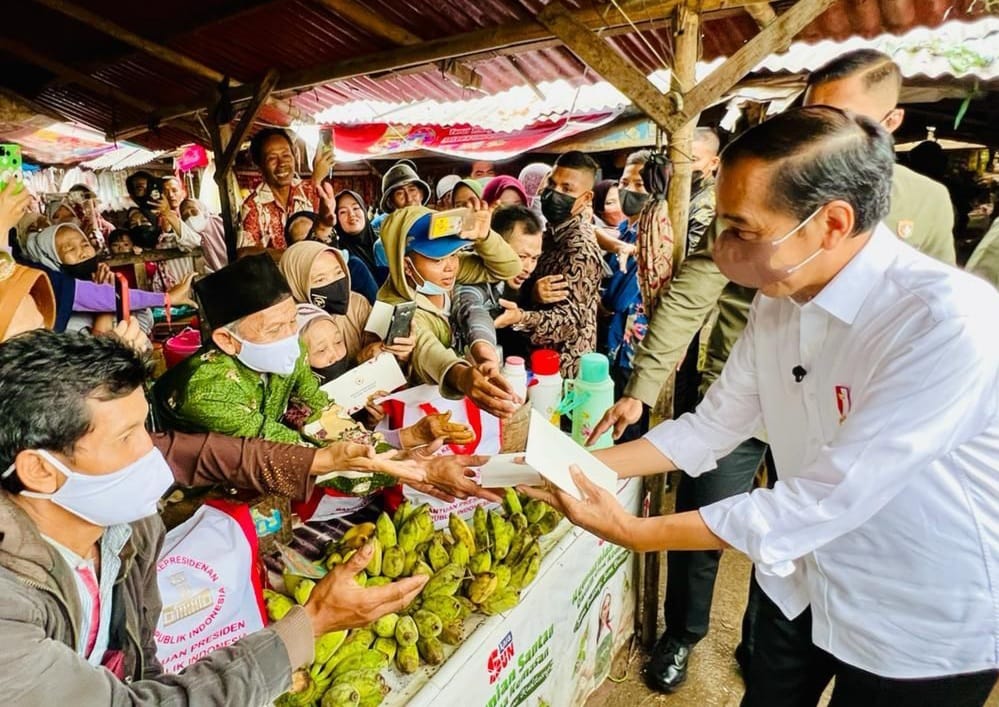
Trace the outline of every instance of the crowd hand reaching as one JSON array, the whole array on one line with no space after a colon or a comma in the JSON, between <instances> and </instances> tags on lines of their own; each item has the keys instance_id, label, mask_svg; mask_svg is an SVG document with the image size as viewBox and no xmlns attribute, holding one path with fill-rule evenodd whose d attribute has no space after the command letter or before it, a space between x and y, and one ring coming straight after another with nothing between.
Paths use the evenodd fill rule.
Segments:
<instances>
[{"instance_id":1,"label":"crowd hand reaching","mask_svg":"<svg viewBox=\"0 0 999 707\"><path fill-rule=\"evenodd\" d=\"M451 444L466 444L475 441L475 432L469 427L461 423L451 421L451 411L444 413L428 415L413 425L400 430L400 441L404 449L413 449L426 446L437 440Z\"/></svg>"},{"instance_id":2,"label":"crowd hand reaching","mask_svg":"<svg viewBox=\"0 0 999 707\"><path fill-rule=\"evenodd\" d=\"M520 309L516 303L505 299L500 299L499 302L504 311L494 319L494 325L496 329L500 329L516 325L522 322L524 317L524 311Z\"/></svg>"},{"instance_id":3,"label":"crowd hand reaching","mask_svg":"<svg viewBox=\"0 0 999 707\"><path fill-rule=\"evenodd\" d=\"M491 344L485 341L477 341L470 347L470 353L473 360L481 372L488 377L500 376L500 364L496 350Z\"/></svg>"},{"instance_id":4,"label":"crowd hand reaching","mask_svg":"<svg viewBox=\"0 0 999 707\"><path fill-rule=\"evenodd\" d=\"M364 627L386 614L398 612L409 606L423 588L430 577L421 575L400 579L379 587L365 588L355 580L371 560L373 548L371 543L367 543L345 562L334 567L326 576L319 580L303 608L311 620L314 636L334 631Z\"/></svg>"},{"instance_id":5,"label":"crowd hand reaching","mask_svg":"<svg viewBox=\"0 0 999 707\"><path fill-rule=\"evenodd\" d=\"M143 354L151 350L152 345L149 339L139 326L138 320L134 317L129 317L128 319L118 322L109 334L116 337L122 342L138 353Z\"/></svg>"},{"instance_id":6,"label":"crowd hand reaching","mask_svg":"<svg viewBox=\"0 0 999 707\"><path fill-rule=\"evenodd\" d=\"M334 442L318 450L310 471L313 476L338 471L357 471L371 473L383 473L394 477L405 483L423 483L428 478L422 460L407 459L396 450L378 454L373 446L349 442Z\"/></svg>"},{"instance_id":7,"label":"crowd hand reaching","mask_svg":"<svg viewBox=\"0 0 999 707\"><path fill-rule=\"evenodd\" d=\"M613 427L613 439L619 439L629 425L636 423L641 418L643 411L643 405L642 401L632 397L624 396L609 409L605 413L593 430L586 443L588 446L594 444L602 434Z\"/></svg>"},{"instance_id":8,"label":"crowd hand reaching","mask_svg":"<svg viewBox=\"0 0 999 707\"><path fill-rule=\"evenodd\" d=\"M637 252L637 246L620 240L616 252L620 272L625 273L627 272L629 258Z\"/></svg>"},{"instance_id":9,"label":"crowd hand reaching","mask_svg":"<svg viewBox=\"0 0 999 707\"><path fill-rule=\"evenodd\" d=\"M544 487L517 486L517 490L532 498L548 503L562 513L575 525L616 544L627 546L627 533L628 521L631 516L623 509L614 496L595 484L575 465L570 465L571 477L583 499L579 500L549 483Z\"/></svg>"},{"instance_id":10,"label":"crowd hand reaching","mask_svg":"<svg viewBox=\"0 0 999 707\"><path fill-rule=\"evenodd\" d=\"M315 186L322 191L321 186L324 180L333 168L335 163L335 156L332 147L319 145L314 158L312 168L312 180ZM333 210L335 214L335 207Z\"/></svg>"},{"instance_id":11,"label":"crowd hand reaching","mask_svg":"<svg viewBox=\"0 0 999 707\"><path fill-rule=\"evenodd\" d=\"M319 221L325 228L332 229L336 223L336 208L335 193L332 185L328 182L323 182L317 185L317 193L319 201L319 207L318 211ZM319 156L317 153L317 160Z\"/></svg>"},{"instance_id":12,"label":"crowd hand reaching","mask_svg":"<svg viewBox=\"0 0 999 707\"><path fill-rule=\"evenodd\" d=\"M474 221L473 227L467 230L463 230L459 235L461 238L472 241L481 241L488 237L491 229L491 225L492 211L486 202L473 195L469 200L467 208L473 213Z\"/></svg>"},{"instance_id":13,"label":"crowd hand reaching","mask_svg":"<svg viewBox=\"0 0 999 707\"><path fill-rule=\"evenodd\" d=\"M397 358L399 362L404 363L408 362L415 347L416 341L416 337L411 334L409 336L403 337L396 337L391 345L383 343L381 347L383 351L390 353Z\"/></svg>"},{"instance_id":14,"label":"crowd hand reaching","mask_svg":"<svg viewBox=\"0 0 999 707\"><path fill-rule=\"evenodd\" d=\"M483 410L502 419L509 418L523 402L518 397L508 382L501 376L485 372L476 366L468 365L455 365L453 369L457 388Z\"/></svg>"},{"instance_id":15,"label":"crowd hand reaching","mask_svg":"<svg viewBox=\"0 0 999 707\"><path fill-rule=\"evenodd\" d=\"M488 456L445 455L433 457L425 462L428 484L452 502L456 499L464 499L472 497L479 497L494 502L501 502L501 497L491 490L483 488L477 483L475 467L480 467L488 461Z\"/></svg>"},{"instance_id":16,"label":"crowd hand reaching","mask_svg":"<svg viewBox=\"0 0 999 707\"><path fill-rule=\"evenodd\" d=\"M534 289L532 294L535 302L539 304L552 304L560 302L567 299L569 295L569 287L564 275L559 274L542 277L535 282Z\"/></svg>"},{"instance_id":17,"label":"crowd hand reaching","mask_svg":"<svg viewBox=\"0 0 999 707\"><path fill-rule=\"evenodd\" d=\"M98 284L107 285L114 285L115 281L115 275L110 266L105 262L101 262L97 264L97 269L93 276L93 281Z\"/></svg>"},{"instance_id":18,"label":"crowd hand reaching","mask_svg":"<svg viewBox=\"0 0 999 707\"><path fill-rule=\"evenodd\" d=\"M14 193L21 182L11 179L0 192L0 234L4 235L3 246L9 247L5 235L14 228L27 211L31 203L33 196L27 188L22 187L19 193Z\"/></svg>"},{"instance_id":19,"label":"crowd hand reaching","mask_svg":"<svg viewBox=\"0 0 999 707\"><path fill-rule=\"evenodd\" d=\"M192 294L192 283L196 273L191 272L181 282L168 290L169 301L171 306L179 306L184 305L197 308L197 304L194 300Z\"/></svg>"},{"instance_id":20,"label":"crowd hand reaching","mask_svg":"<svg viewBox=\"0 0 999 707\"><path fill-rule=\"evenodd\" d=\"M382 421L386 416L386 412L382 405L375 402L389 394L384 391L377 391L368 397L364 409L368 416L370 424L372 428Z\"/></svg>"}]
</instances>

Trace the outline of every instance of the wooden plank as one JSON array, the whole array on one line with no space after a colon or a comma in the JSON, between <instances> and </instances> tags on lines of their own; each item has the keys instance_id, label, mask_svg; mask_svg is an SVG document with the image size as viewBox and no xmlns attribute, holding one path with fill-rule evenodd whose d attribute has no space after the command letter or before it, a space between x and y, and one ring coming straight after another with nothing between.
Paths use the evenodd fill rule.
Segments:
<instances>
[{"instance_id":1,"label":"wooden plank","mask_svg":"<svg viewBox=\"0 0 999 707\"><path fill-rule=\"evenodd\" d=\"M272 68L257 87L253 98L250 103L245 109L226 145L221 160L216 162L216 171L227 175L231 170L240 147L250 130L257 115L277 83L280 74Z\"/></svg>"},{"instance_id":2,"label":"wooden plank","mask_svg":"<svg viewBox=\"0 0 999 707\"><path fill-rule=\"evenodd\" d=\"M79 71L72 67L52 59L43 53L15 40L7 38L0 38L0 49L8 52L99 95L129 106L144 113L152 112L155 106L130 94L120 91L112 86Z\"/></svg>"},{"instance_id":3,"label":"wooden plank","mask_svg":"<svg viewBox=\"0 0 999 707\"><path fill-rule=\"evenodd\" d=\"M691 160L693 139L697 116L678 127L670 136L668 154L673 166L673 176L668 187L667 198L675 242L684 244L678 251L681 256L685 251L692 175ZM699 48L699 17L695 11L678 10L674 47L674 74L680 86L690 87L696 84L695 70ZM680 262L674 262L674 273L679 266Z\"/></svg>"},{"instance_id":4,"label":"wooden plank","mask_svg":"<svg viewBox=\"0 0 999 707\"><path fill-rule=\"evenodd\" d=\"M423 39L400 26L387 20L384 16L353 0L317 0L318 3L339 15L349 20L360 28L389 41L397 45L410 45L422 43Z\"/></svg>"},{"instance_id":5,"label":"wooden plank","mask_svg":"<svg viewBox=\"0 0 999 707\"><path fill-rule=\"evenodd\" d=\"M785 12L774 22L757 34L691 90L684 95L683 104L673 118L666 131L671 133L694 117L721 97L762 60L771 53L780 52L790 44L793 38L836 0L799 0L796 4Z\"/></svg>"},{"instance_id":6,"label":"wooden plank","mask_svg":"<svg viewBox=\"0 0 999 707\"><path fill-rule=\"evenodd\" d=\"M230 172L224 172L217 167L215 172L214 179L219 189L221 215L224 227L224 234L229 262L235 262L238 243L238 232L236 228L236 203L230 190ZM217 92L209 109L206 123L208 128L215 158L216 166L222 160L230 134L229 126L217 124L215 115L220 97Z\"/></svg>"},{"instance_id":7,"label":"wooden plank","mask_svg":"<svg viewBox=\"0 0 999 707\"><path fill-rule=\"evenodd\" d=\"M167 63L175 65L217 84L224 78L223 74L192 58L158 43L151 41L96 13L64 0L33 0L37 3L74 19L92 28L109 35L117 40L137 48Z\"/></svg>"},{"instance_id":8,"label":"wooden plank","mask_svg":"<svg viewBox=\"0 0 999 707\"><path fill-rule=\"evenodd\" d=\"M777 14L768 2L762 2L758 3L751 3L745 6L745 10L754 20L761 29L765 28L777 20Z\"/></svg>"},{"instance_id":9,"label":"wooden plank","mask_svg":"<svg viewBox=\"0 0 999 707\"><path fill-rule=\"evenodd\" d=\"M552 0L537 16L538 21L543 25L585 63L599 75L629 98L636 106L659 125L665 127L670 121L672 113L662 93L647 79L645 75L575 17L560 0Z\"/></svg>"}]
</instances>

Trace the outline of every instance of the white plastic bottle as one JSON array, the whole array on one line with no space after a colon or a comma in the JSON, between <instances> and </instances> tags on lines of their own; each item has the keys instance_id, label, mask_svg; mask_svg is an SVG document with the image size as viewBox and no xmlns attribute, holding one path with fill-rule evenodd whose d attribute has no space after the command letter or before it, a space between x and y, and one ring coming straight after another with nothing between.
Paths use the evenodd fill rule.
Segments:
<instances>
[{"instance_id":1,"label":"white plastic bottle","mask_svg":"<svg viewBox=\"0 0 999 707\"><path fill-rule=\"evenodd\" d=\"M547 349L534 351L531 355L531 368L534 376L534 380L528 389L527 395L533 409L537 410L556 426L560 425L560 415L557 411L562 398L563 380L560 374L560 358L557 352Z\"/></svg>"},{"instance_id":2,"label":"white plastic bottle","mask_svg":"<svg viewBox=\"0 0 999 707\"><path fill-rule=\"evenodd\" d=\"M525 361L522 357L514 356L510 356L506 358L501 374L510 384L514 392L518 397L522 404L527 401L527 374Z\"/></svg>"}]
</instances>

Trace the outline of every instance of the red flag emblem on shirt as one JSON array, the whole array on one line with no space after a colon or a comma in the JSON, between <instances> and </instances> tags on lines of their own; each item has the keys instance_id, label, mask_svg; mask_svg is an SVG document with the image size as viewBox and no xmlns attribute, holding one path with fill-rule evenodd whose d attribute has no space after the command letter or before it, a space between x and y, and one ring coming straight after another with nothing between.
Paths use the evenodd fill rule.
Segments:
<instances>
[{"instance_id":1,"label":"red flag emblem on shirt","mask_svg":"<svg viewBox=\"0 0 999 707\"><path fill-rule=\"evenodd\" d=\"M850 412L852 404L850 388L846 386L836 386L835 389L836 402L839 413L839 423L843 424Z\"/></svg>"}]
</instances>

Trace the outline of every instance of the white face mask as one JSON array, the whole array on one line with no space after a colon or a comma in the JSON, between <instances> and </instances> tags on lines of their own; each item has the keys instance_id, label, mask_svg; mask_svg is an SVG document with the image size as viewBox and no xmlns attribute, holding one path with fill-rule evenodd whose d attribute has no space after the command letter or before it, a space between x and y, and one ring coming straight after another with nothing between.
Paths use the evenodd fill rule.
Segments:
<instances>
[{"instance_id":1,"label":"white face mask","mask_svg":"<svg viewBox=\"0 0 999 707\"><path fill-rule=\"evenodd\" d=\"M196 231L203 231L206 227L208 222L207 217L201 214L195 214L188 217L185 222L189 226Z\"/></svg>"},{"instance_id":2,"label":"white face mask","mask_svg":"<svg viewBox=\"0 0 999 707\"><path fill-rule=\"evenodd\" d=\"M106 527L135 521L157 513L157 502L174 482L173 473L158 449L154 448L138 460L115 472L96 476L72 471L45 449L36 451L66 476L66 482L52 494L25 491L20 492L22 496L48 500L84 520L98 526Z\"/></svg>"},{"instance_id":3,"label":"white face mask","mask_svg":"<svg viewBox=\"0 0 999 707\"><path fill-rule=\"evenodd\" d=\"M249 368L257 372L287 376L293 373L301 353L298 334L266 344L253 343L242 339L230 330L229 333L242 345L240 351L236 355L237 359Z\"/></svg>"}]
</instances>

